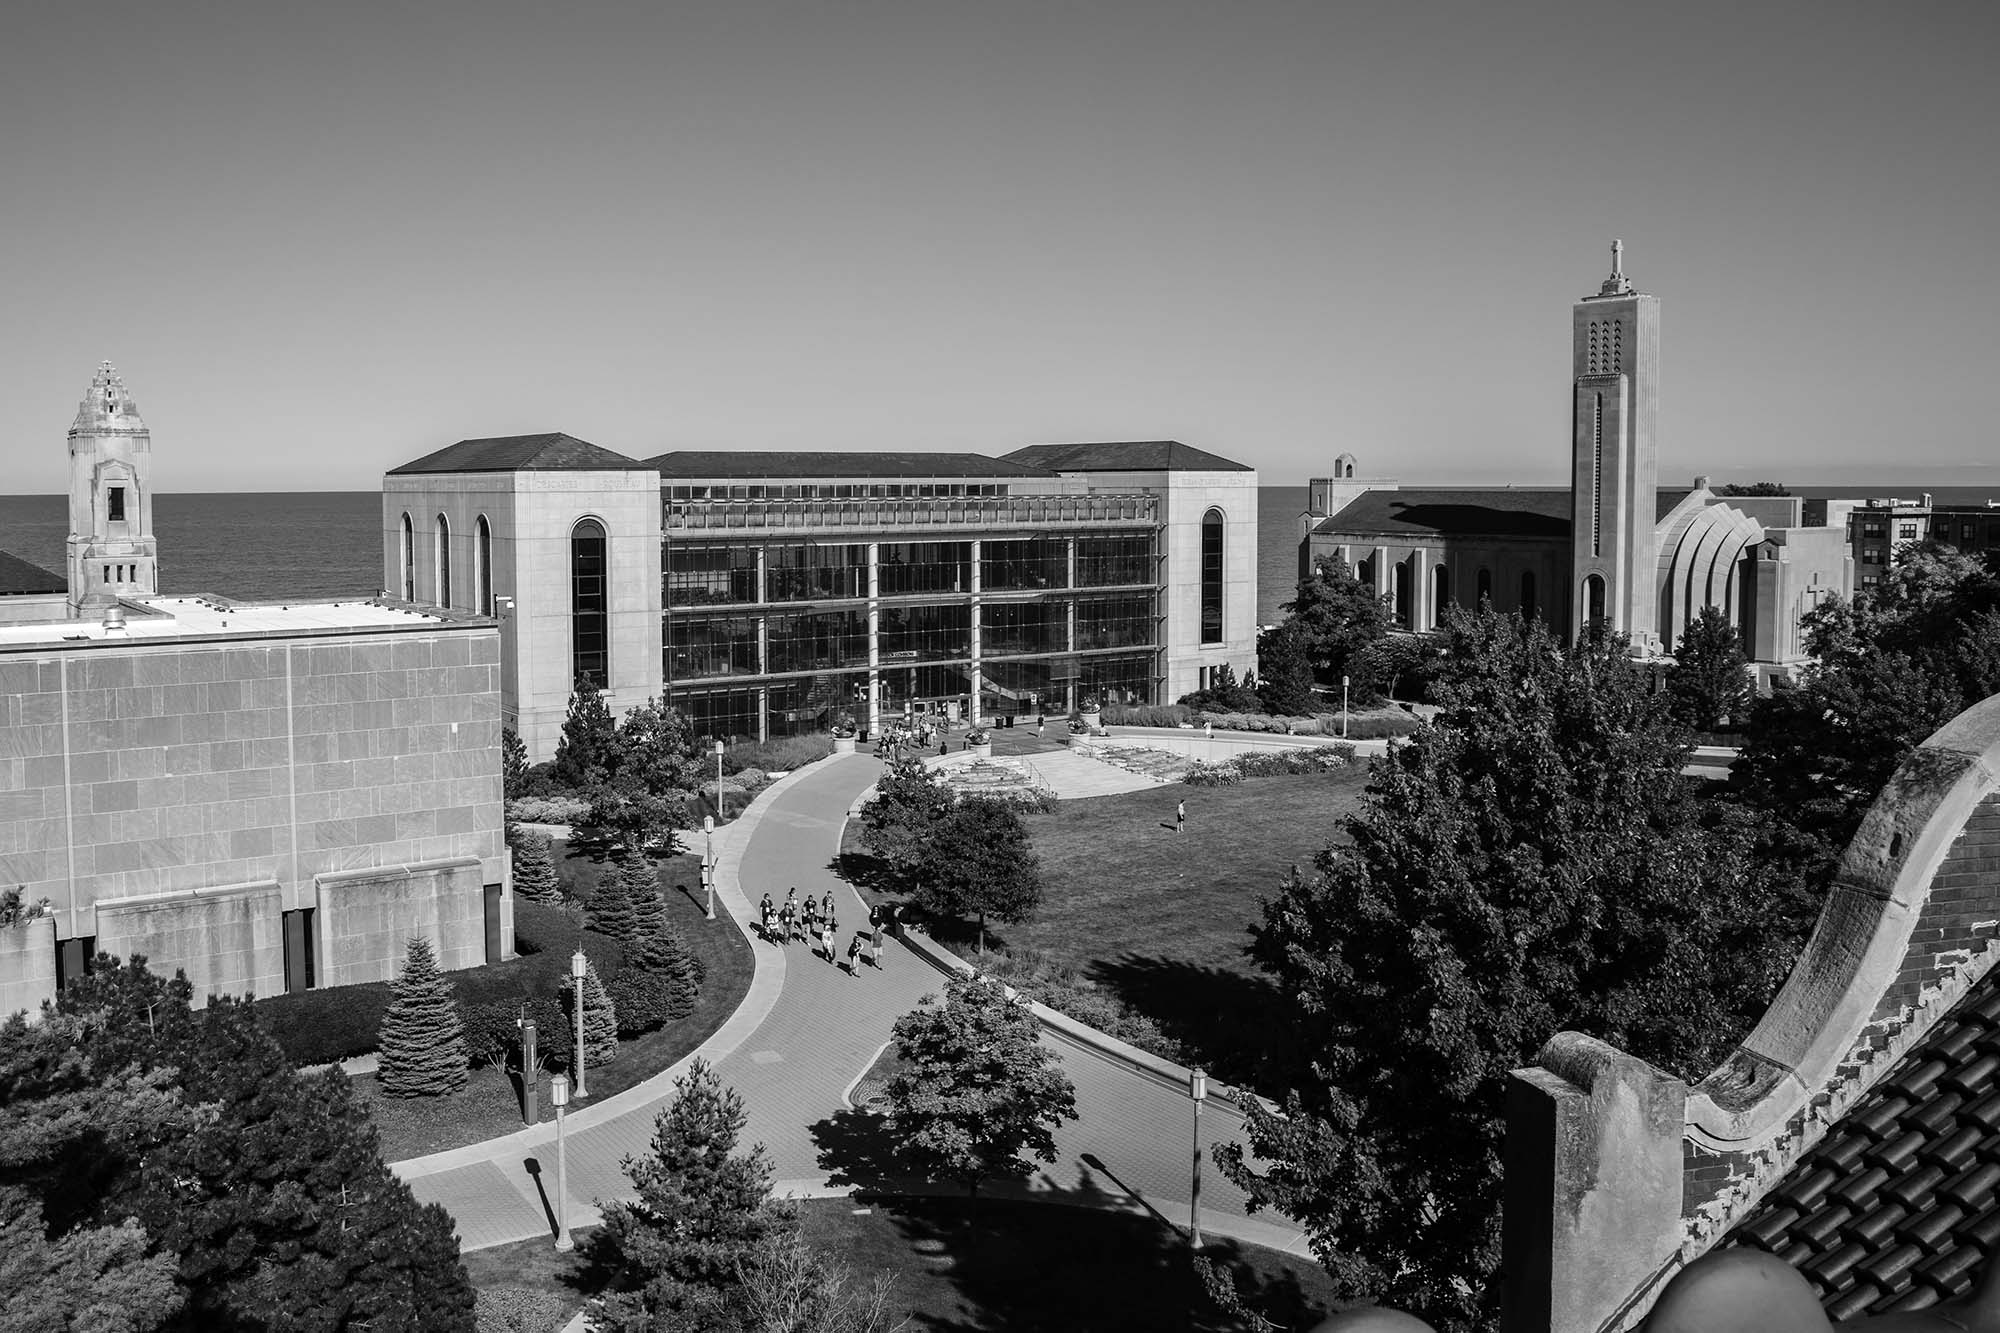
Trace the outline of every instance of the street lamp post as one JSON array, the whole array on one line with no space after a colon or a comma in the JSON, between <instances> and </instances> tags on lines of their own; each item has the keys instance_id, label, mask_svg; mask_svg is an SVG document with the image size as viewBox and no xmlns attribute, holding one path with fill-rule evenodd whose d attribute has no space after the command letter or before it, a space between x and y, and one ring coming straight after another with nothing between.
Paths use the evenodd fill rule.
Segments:
<instances>
[{"instance_id":1,"label":"street lamp post","mask_svg":"<svg viewBox=\"0 0 2000 1333\"><path fill-rule=\"evenodd\" d=\"M1342 676L1342 693L1341 735L1343 740L1348 738L1348 722L1349 688L1350 678L1346 675Z\"/></svg>"},{"instance_id":2,"label":"street lamp post","mask_svg":"<svg viewBox=\"0 0 2000 1333\"><path fill-rule=\"evenodd\" d=\"M557 1136L556 1208L558 1228L554 1248L559 1252L569 1252L575 1249L567 1218L565 1111L569 1098L569 1082L563 1074L556 1074L550 1081L551 1101L556 1110Z\"/></svg>"},{"instance_id":3,"label":"street lamp post","mask_svg":"<svg viewBox=\"0 0 2000 1333\"><path fill-rule=\"evenodd\" d=\"M725 748L722 740L718 739L714 742L713 752L715 756L717 768L717 788L715 798L715 817L721 817L723 813L723 791L722 787L723 777L723 760Z\"/></svg>"},{"instance_id":4,"label":"street lamp post","mask_svg":"<svg viewBox=\"0 0 2000 1333\"><path fill-rule=\"evenodd\" d=\"M1194 1125L1190 1214L1191 1242L1193 1249L1198 1251L1202 1246L1200 1203L1202 1147L1200 1114L1206 1091L1206 1072L1200 1066L1191 1071L1190 1088L1194 1109Z\"/></svg>"},{"instance_id":5,"label":"street lamp post","mask_svg":"<svg viewBox=\"0 0 2000 1333\"><path fill-rule=\"evenodd\" d=\"M585 979L588 967L588 961L580 945L571 958L571 971L574 984L576 1015L576 1035L573 1065L575 1074L575 1096L580 1100L588 1097L585 1080L585 1027L584 1004Z\"/></svg>"},{"instance_id":6,"label":"street lamp post","mask_svg":"<svg viewBox=\"0 0 2000 1333\"><path fill-rule=\"evenodd\" d=\"M705 847L702 871L706 895L706 919L715 920L715 856L713 842L715 824L713 816L704 816Z\"/></svg>"}]
</instances>

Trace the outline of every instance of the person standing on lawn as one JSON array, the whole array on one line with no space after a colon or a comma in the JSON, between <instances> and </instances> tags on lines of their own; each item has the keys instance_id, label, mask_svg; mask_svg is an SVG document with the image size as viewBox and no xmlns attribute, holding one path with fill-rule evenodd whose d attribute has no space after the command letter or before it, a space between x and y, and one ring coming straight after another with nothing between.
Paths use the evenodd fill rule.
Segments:
<instances>
[{"instance_id":1,"label":"person standing on lawn","mask_svg":"<svg viewBox=\"0 0 2000 1333\"><path fill-rule=\"evenodd\" d=\"M1177 804L1175 816L1175 831L1180 834L1185 834L1186 812L1185 801L1181 800Z\"/></svg>"}]
</instances>

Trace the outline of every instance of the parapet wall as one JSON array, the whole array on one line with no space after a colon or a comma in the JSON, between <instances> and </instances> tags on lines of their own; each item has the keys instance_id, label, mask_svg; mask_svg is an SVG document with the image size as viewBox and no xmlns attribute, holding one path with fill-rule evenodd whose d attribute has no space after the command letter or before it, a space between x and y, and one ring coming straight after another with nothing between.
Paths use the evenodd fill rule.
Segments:
<instances>
[{"instance_id":1,"label":"parapet wall","mask_svg":"<svg viewBox=\"0 0 2000 1333\"><path fill-rule=\"evenodd\" d=\"M1680 1124L1668 1128L1621 1111L1598 1084L1605 1069L1616 1069L1619 1097L1648 1104L1678 1087L1678 1081L1598 1042L1596 1058L1579 1062L1567 1053L1586 1037L1559 1033L1534 1069L1517 1071L1509 1111L1507 1214L1509 1293L1503 1326L1511 1333L1592 1333L1635 1326L1666 1276L1710 1246L2000 958L2000 696L1968 709L1914 751L1878 796L1840 862L1819 922L1791 976L1754 1031L1721 1066L1685 1094ZM1671 1146L1681 1165L1667 1180L1635 1169Z\"/></svg>"}]
</instances>

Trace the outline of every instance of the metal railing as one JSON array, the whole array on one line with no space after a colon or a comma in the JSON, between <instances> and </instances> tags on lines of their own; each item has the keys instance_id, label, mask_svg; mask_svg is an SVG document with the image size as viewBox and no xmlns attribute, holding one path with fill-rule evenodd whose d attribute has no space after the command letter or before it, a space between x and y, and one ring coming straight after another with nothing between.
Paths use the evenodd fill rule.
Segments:
<instances>
[{"instance_id":1,"label":"metal railing","mask_svg":"<svg viewBox=\"0 0 2000 1333\"><path fill-rule=\"evenodd\" d=\"M664 527L669 531L795 531L835 529L876 529L1080 526L1151 527L1159 524L1158 498L1150 494L1095 494L909 499L896 498L664 501Z\"/></svg>"}]
</instances>

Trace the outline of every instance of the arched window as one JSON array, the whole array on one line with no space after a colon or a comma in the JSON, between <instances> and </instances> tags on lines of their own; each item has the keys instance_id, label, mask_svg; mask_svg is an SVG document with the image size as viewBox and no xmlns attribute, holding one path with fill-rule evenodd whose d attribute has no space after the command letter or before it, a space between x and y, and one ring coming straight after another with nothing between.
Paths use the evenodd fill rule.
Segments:
<instances>
[{"instance_id":1,"label":"arched window","mask_svg":"<svg viewBox=\"0 0 2000 1333\"><path fill-rule=\"evenodd\" d=\"M491 529L486 516L482 514L476 519L474 551L474 585L475 609L479 614L490 616L494 614L491 565Z\"/></svg>"},{"instance_id":2,"label":"arched window","mask_svg":"<svg viewBox=\"0 0 2000 1333\"><path fill-rule=\"evenodd\" d=\"M1394 616L1398 624L1405 628L1421 628L1415 624L1414 605L1415 592L1411 556L1392 563L1391 570Z\"/></svg>"},{"instance_id":3,"label":"arched window","mask_svg":"<svg viewBox=\"0 0 2000 1333\"><path fill-rule=\"evenodd\" d=\"M1224 641L1224 594L1225 518L1219 509L1211 508L1203 515L1201 533L1200 627L1202 644L1216 644Z\"/></svg>"},{"instance_id":4,"label":"arched window","mask_svg":"<svg viewBox=\"0 0 2000 1333\"><path fill-rule=\"evenodd\" d=\"M402 515L400 543L401 583L401 599L407 602L415 602L414 535L412 517L406 512Z\"/></svg>"},{"instance_id":5,"label":"arched window","mask_svg":"<svg viewBox=\"0 0 2000 1333\"><path fill-rule=\"evenodd\" d=\"M452 593L450 555L450 531L448 519L440 512L436 521L436 606L447 607L452 606Z\"/></svg>"},{"instance_id":6,"label":"arched window","mask_svg":"<svg viewBox=\"0 0 2000 1333\"><path fill-rule=\"evenodd\" d=\"M1446 608L1452 604L1452 582L1449 569L1441 563L1435 567L1433 572L1434 590L1431 612L1434 624L1443 624Z\"/></svg>"},{"instance_id":7,"label":"arched window","mask_svg":"<svg viewBox=\"0 0 2000 1333\"><path fill-rule=\"evenodd\" d=\"M1490 602L1492 594L1492 575L1490 569L1483 567L1477 571L1476 583L1477 601L1481 603Z\"/></svg>"},{"instance_id":8,"label":"arched window","mask_svg":"<svg viewBox=\"0 0 2000 1333\"><path fill-rule=\"evenodd\" d=\"M1591 574L1585 578L1583 587L1585 628L1593 628L1605 619L1605 581L1601 575Z\"/></svg>"},{"instance_id":9,"label":"arched window","mask_svg":"<svg viewBox=\"0 0 2000 1333\"><path fill-rule=\"evenodd\" d=\"M587 678L600 689L608 689L608 560L606 534L600 522L587 518L575 523L571 535L572 626L572 678Z\"/></svg>"},{"instance_id":10,"label":"arched window","mask_svg":"<svg viewBox=\"0 0 2000 1333\"><path fill-rule=\"evenodd\" d=\"M1526 571L1521 575L1520 596L1520 614L1526 619L1534 619L1537 613L1535 577L1533 571Z\"/></svg>"}]
</instances>

